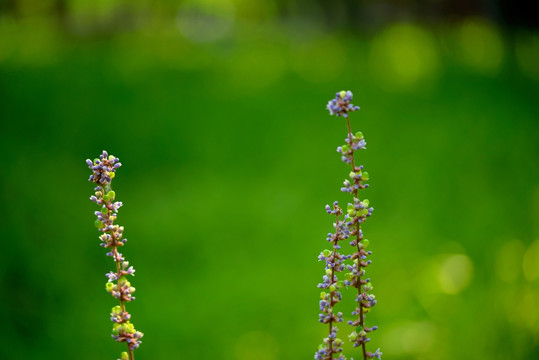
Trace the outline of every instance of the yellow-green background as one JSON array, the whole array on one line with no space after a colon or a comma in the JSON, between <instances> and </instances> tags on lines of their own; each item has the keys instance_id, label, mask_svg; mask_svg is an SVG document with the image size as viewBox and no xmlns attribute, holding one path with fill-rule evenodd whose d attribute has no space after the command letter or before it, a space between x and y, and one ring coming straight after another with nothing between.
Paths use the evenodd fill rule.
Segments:
<instances>
[{"instance_id":1,"label":"yellow-green background","mask_svg":"<svg viewBox=\"0 0 539 360\"><path fill-rule=\"evenodd\" d=\"M94 158L104 149L119 157L123 165L112 185L123 205L118 218L129 240L123 252L135 267L136 302L129 304L135 326L146 334L136 359L288 360L311 359L327 328L318 323L318 288L324 266L316 260L333 223L323 207L335 200L350 201L338 188L349 172L334 149L343 142L347 130L342 118L330 117L324 107L337 90L350 89L362 111L351 115L353 129L363 131L369 148L358 155L371 176L371 187L361 193L376 207L364 230L371 243L373 263L369 270L378 302L367 323L379 325L369 349L383 348L384 359L537 359L539 355L539 127L538 122L539 38L536 30L509 25L484 16L441 17L429 22L429 16L385 17L362 7L353 9L363 17L350 20L346 15L348 2L335 1L335 7L297 1L295 11L282 15L279 1L194 1L188 2L112 1L0 1L0 190L1 208L0 291L0 359L116 359L124 348L110 338L109 312L115 301L104 291L105 275L114 266L98 243L85 158ZM339 309L349 316L354 292L345 291ZM346 353L361 358L346 345ZM350 329L342 324L343 338Z\"/></svg>"}]
</instances>

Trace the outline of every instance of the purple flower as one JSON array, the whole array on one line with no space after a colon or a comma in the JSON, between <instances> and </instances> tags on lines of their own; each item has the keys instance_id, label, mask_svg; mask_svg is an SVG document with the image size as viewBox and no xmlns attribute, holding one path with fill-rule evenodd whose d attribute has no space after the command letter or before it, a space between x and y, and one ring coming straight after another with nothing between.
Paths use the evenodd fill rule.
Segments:
<instances>
[{"instance_id":1,"label":"purple flower","mask_svg":"<svg viewBox=\"0 0 539 360\"><path fill-rule=\"evenodd\" d=\"M348 112L360 110L359 106L355 106L349 102L352 100L353 95L351 91L346 91L342 90L344 91L337 92L335 98L329 101L326 107L329 111L330 115L334 115L339 116L348 117Z\"/></svg>"},{"instance_id":2,"label":"purple flower","mask_svg":"<svg viewBox=\"0 0 539 360\"><path fill-rule=\"evenodd\" d=\"M368 355L370 358L374 358L381 359L381 355L384 353L380 352L380 348L378 348L373 354L369 353Z\"/></svg>"},{"instance_id":3,"label":"purple flower","mask_svg":"<svg viewBox=\"0 0 539 360\"><path fill-rule=\"evenodd\" d=\"M92 162L90 159L86 159L86 163L93 172L89 177L89 181L97 184L102 186L110 183L112 179L115 175L115 171L121 166L120 160L112 155L109 156L107 152L104 150L101 155ZM99 187L95 188L99 190Z\"/></svg>"}]
</instances>

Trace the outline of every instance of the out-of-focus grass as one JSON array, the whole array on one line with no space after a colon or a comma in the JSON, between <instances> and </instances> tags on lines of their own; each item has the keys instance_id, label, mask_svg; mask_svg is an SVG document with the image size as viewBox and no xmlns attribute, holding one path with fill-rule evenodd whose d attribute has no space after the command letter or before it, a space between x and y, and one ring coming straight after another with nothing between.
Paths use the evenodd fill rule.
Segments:
<instances>
[{"instance_id":1,"label":"out-of-focus grass","mask_svg":"<svg viewBox=\"0 0 539 360\"><path fill-rule=\"evenodd\" d=\"M274 26L238 27L223 38L200 44L174 29L156 29L85 41L69 39L46 23L0 22L0 147L4 155L1 174L3 245L0 260L2 338L1 359L110 358L122 348L110 339L108 313L114 302L104 291L105 274L112 265L98 245L85 160L105 149L121 158L123 165L114 181L118 199L125 202L117 222L125 226L128 243L124 252L136 269L137 300L128 306L138 329L147 333L137 359L177 358L259 360L310 359L327 328L317 323L318 282L324 272L315 257L326 245L324 234L331 230L331 221L322 208L333 200L348 201L338 188L348 173L335 150L347 134L344 122L328 116L323 107L338 89L352 89L362 110L352 115L353 128L364 132L369 149L360 156L373 181L364 194L376 208L365 229L375 255L369 272L379 303L367 320L381 328L372 337L372 348L381 347L387 359L535 359L539 353L538 225L539 183L536 67L528 64L537 54L537 42L532 35L520 35L514 43L489 22L473 20L436 30L413 24L396 24L366 37ZM350 307L353 295L344 292L343 310Z\"/></svg>"}]
</instances>

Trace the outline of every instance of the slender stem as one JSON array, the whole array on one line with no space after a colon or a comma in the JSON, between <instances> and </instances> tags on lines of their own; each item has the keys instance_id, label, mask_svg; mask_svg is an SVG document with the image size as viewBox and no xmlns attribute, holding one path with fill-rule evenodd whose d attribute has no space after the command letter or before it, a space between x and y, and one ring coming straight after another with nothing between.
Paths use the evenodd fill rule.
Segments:
<instances>
[{"instance_id":1,"label":"slender stem","mask_svg":"<svg viewBox=\"0 0 539 360\"><path fill-rule=\"evenodd\" d=\"M354 155L354 150L352 146L353 137L351 129L351 125L350 123L349 116L347 116L346 119L347 121L348 135L350 143L349 143L352 154L351 156L352 158L352 167L355 172ZM357 196L357 190L356 188L355 193Z\"/></svg>"},{"instance_id":2,"label":"slender stem","mask_svg":"<svg viewBox=\"0 0 539 360\"><path fill-rule=\"evenodd\" d=\"M123 292L121 288L120 289L120 306L122 310L122 312L126 312L125 302L123 300ZM128 350L129 360L134 360L134 356L133 352L129 347L129 345L126 341L126 343ZM117 256L115 256L116 262L117 274L120 274L121 266L120 261L119 261ZM114 248L115 254L118 254L117 247ZM116 240L113 234L114 242L116 245Z\"/></svg>"},{"instance_id":3,"label":"slender stem","mask_svg":"<svg viewBox=\"0 0 539 360\"><path fill-rule=\"evenodd\" d=\"M121 262L117 256L118 252L117 248L119 239L116 238L114 233L115 232L111 231L111 236L113 239L113 253L116 265L117 274L120 275L121 267ZM120 294L120 306L123 313L127 311L126 310L125 303L123 299L123 292L121 288L118 283ZM112 200L105 202L106 207L109 211L108 217L112 226L112 222L110 219L110 211L112 211ZM133 351L129 348L129 344L126 342L129 358L129 360L134 360L134 356ZM110 183L107 187L103 189L104 193L106 190L107 192L111 190Z\"/></svg>"},{"instance_id":4,"label":"slender stem","mask_svg":"<svg viewBox=\"0 0 539 360\"><path fill-rule=\"evenodd\" d=\"M358 221L356 224L356 244L358 256L357 261L357 268L358 276L356 285L358 290L358 295L362 294L361 287L361 260L359 254L361 250L359 246L360 240L360 233L361 227ZM346 117L347 121L348 135L350 142L351 155L352 161L352 168L354 172L356 171L354 155L354 151L352 143L353 139L349 117ZM364 323L363 304L361 300L359 303L359 318L360 324L363 329ZM362 346L363 358L365 360L367 359L366 348L365 342L362 342ZM353 193L354 197L358 198L358 189L354 188Z\"/></svg>"},{"instance_id":5,"label":"slender stem","mask_svg":"<svg viewBox=\"0 0 539 360\"><path fill-rule=\"evenodd\" d=\"M120 289L120 293L121 295L119 301L120 299L120 305L123 312L127 311L126 310L124 302L122 298L123 293L122 292L121 287ZM116 260L116 264L117 274L120 274L121 268L120 262L117 260ZM115 257L115 259L117 259L117 256L116 256L118 253L116 246L114 249ZM112 235L113 237L114 239L114 235ZM113 240L116 241L116 239Z\"/></svg>"}]
</instances>

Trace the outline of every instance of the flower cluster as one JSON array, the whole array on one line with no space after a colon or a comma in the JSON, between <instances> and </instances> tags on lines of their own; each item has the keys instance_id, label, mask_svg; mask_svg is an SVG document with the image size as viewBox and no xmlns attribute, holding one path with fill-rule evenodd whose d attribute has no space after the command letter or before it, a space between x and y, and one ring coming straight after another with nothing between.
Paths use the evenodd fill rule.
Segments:
<instances>
[{"instance_id":1,"label":"flower cluster","mask_svg":"<svg viewBox=\"0 0 539 360\"><path fill-rule=\"evenodd\" d=\"M92 162L89 158L86 162L88 166L93 172L89 179L90 182L93 182L99 185L104 185L109 184L115 175L115 171L121 166L119 159L111 155L109 157L108 152L104 151L101 155Z\"/></svg>"},{"instance_id":2,"label":"flower cluster","mask_svg":"<svg viewBox=\"0 0 539 360\"><path fill-rule=\"evenodd\" d=\"M338 147L337 150L341 155L341 160L347 164L351 164L353 157L354 151L362 149L366 149L366 142L363 136L362 132L358 132L355 134L350 134L350 136L345 139L346 144Z\"/></svg>"},{"instance_id":3,"label":"flower cluster","mask_svg":"<svg viewBox=\"0 0 539 360\"><path fill-rule=\"evenodd\" d=\"M353 96L352 92L342 90L344 91L337 92L335 98L329 101L326 107L329 111L330 115L334 115L339 116L348 117L348 112L356 111L360 109L359 106L355 106L352 104L350 102Z\"/></svg>"},{"instance_id":4,"label":"flower cluster","mask_svg":"<svg viewBox=\"0 0 539 360\"><path fill-rule=\"evenodd\" d=\"M320 308L319 321L325 324L329 324L329 334L323 341L315 355L315 359L322 360L334 359L333 354L340 354L338 359L345 360L342 350L343 341L337 337L338 328L334 324L343 321L342 312L334 312L334 306L341 301L342 295L339 290L344 287L344 282L339 280L337 274L345 270L345 266L344 262L350 258L350 256L341 254L339 242L348 239L349 233L345 220L341 220L343 213L337 202L333 202L333 207L326 205L326 210L328 214L335 215L336 220L334 224L335 233L328 233L326 240L332 243L332 249L326 249L322 251L318 257L319 261L325 261L325 274L322 282L318 284L318 288L325 289L320 294Z\"/></svg>"},{"instance_id":5,"label":"flower cluster","mask_svg":"<svg viewBox=\"0 0 539 360\"><path fill-rule=\"evenodd\" d=\"M372 292L373 287L369 278L365 278L366 268L373 262L367 258L373 253L366 250L370 241L364 237L361 226L372 214L374 209L370 205L368 199L360 200L358 190L368 188L369 174L364 170L362 165L356 166L354 156L356 151L366 148L366 142L361 132L352 134L348 112L360 109L350 103L353 96L350 91L342 91L337 93L335 99L330 100L327 107L331 115L342 116L346 118L348 133L345 144L336 148L343 162L351 166L350 178L345 180L341 191L352 195L352 201L347 205L343 220L339 222L339 215L343 215L342 211L335 202L334 207L326 206L326 212L337 215L336 230L336 235L329 234L328 240L334 242L334 251L324 250L318 260L326 260L326 275L323 283L318 286L326 288L332 285L336 289L344 286L357 289L356 301L357 305L352 314L355 318L347 322L355 328L348 337L354 347L361 347L364 360L374 358L381 359L382 354L378 348L373 354L366 350L366 343L370 341L369 333L377 329L377 326L367 327L365 323L365 316L376 303L375 296ZM342 321L342 314L336 317L333 314L333 305L341 300L341 293L335 294L336 303L332 297L322 292L320 306L322 312L320 321L325 323L329 321ZM331 360L336 352L332 351L330 339L336 339L336 332L330 322L330 336L324 340L326 345L321 347L315 355L315 359ZM341 247L336 243L342 239L348 239L354 250L352 255L342 255L336 251ZM341 286L334 273L343 271L343 267L348 271ZM350 259L351 263L344 264L344 261ZM341 353L339 359L345 358Z\"/></svg>"},{"instance_id":6,"label":"flower cluster","mask_svg":"<svg viewBox=\"0 0 539 360\"><path fill-rule=\"evenodd\" d=\"M135 299L133 295L135 289L128 280L127 276L134 276L135 270L117 249L124 246L127 240L123 237L124 227L114 224L120 207L123 203L115 200L116 194L111 188L111 181L115 176L115 172L121 165L118 159L105 151L93 161L85 160L92 171L89 181L97 185L94 189L95 193L89 199L101 207L99 211L95 211L96 220L95 225L102 234L98 237L101 241L100 245L108 250L107 255L112 257L117 269L106 274L108 280L106 284L106 291L119 301L121 304L112 308L111 317L113 324L112 336L117 342L126 342L128 351L122 353L121 360L134 360L133 351L139 347L143 333L136 330L130 321L131 316L126 310L125 304Z\"/></svg>"}]
</instances>

